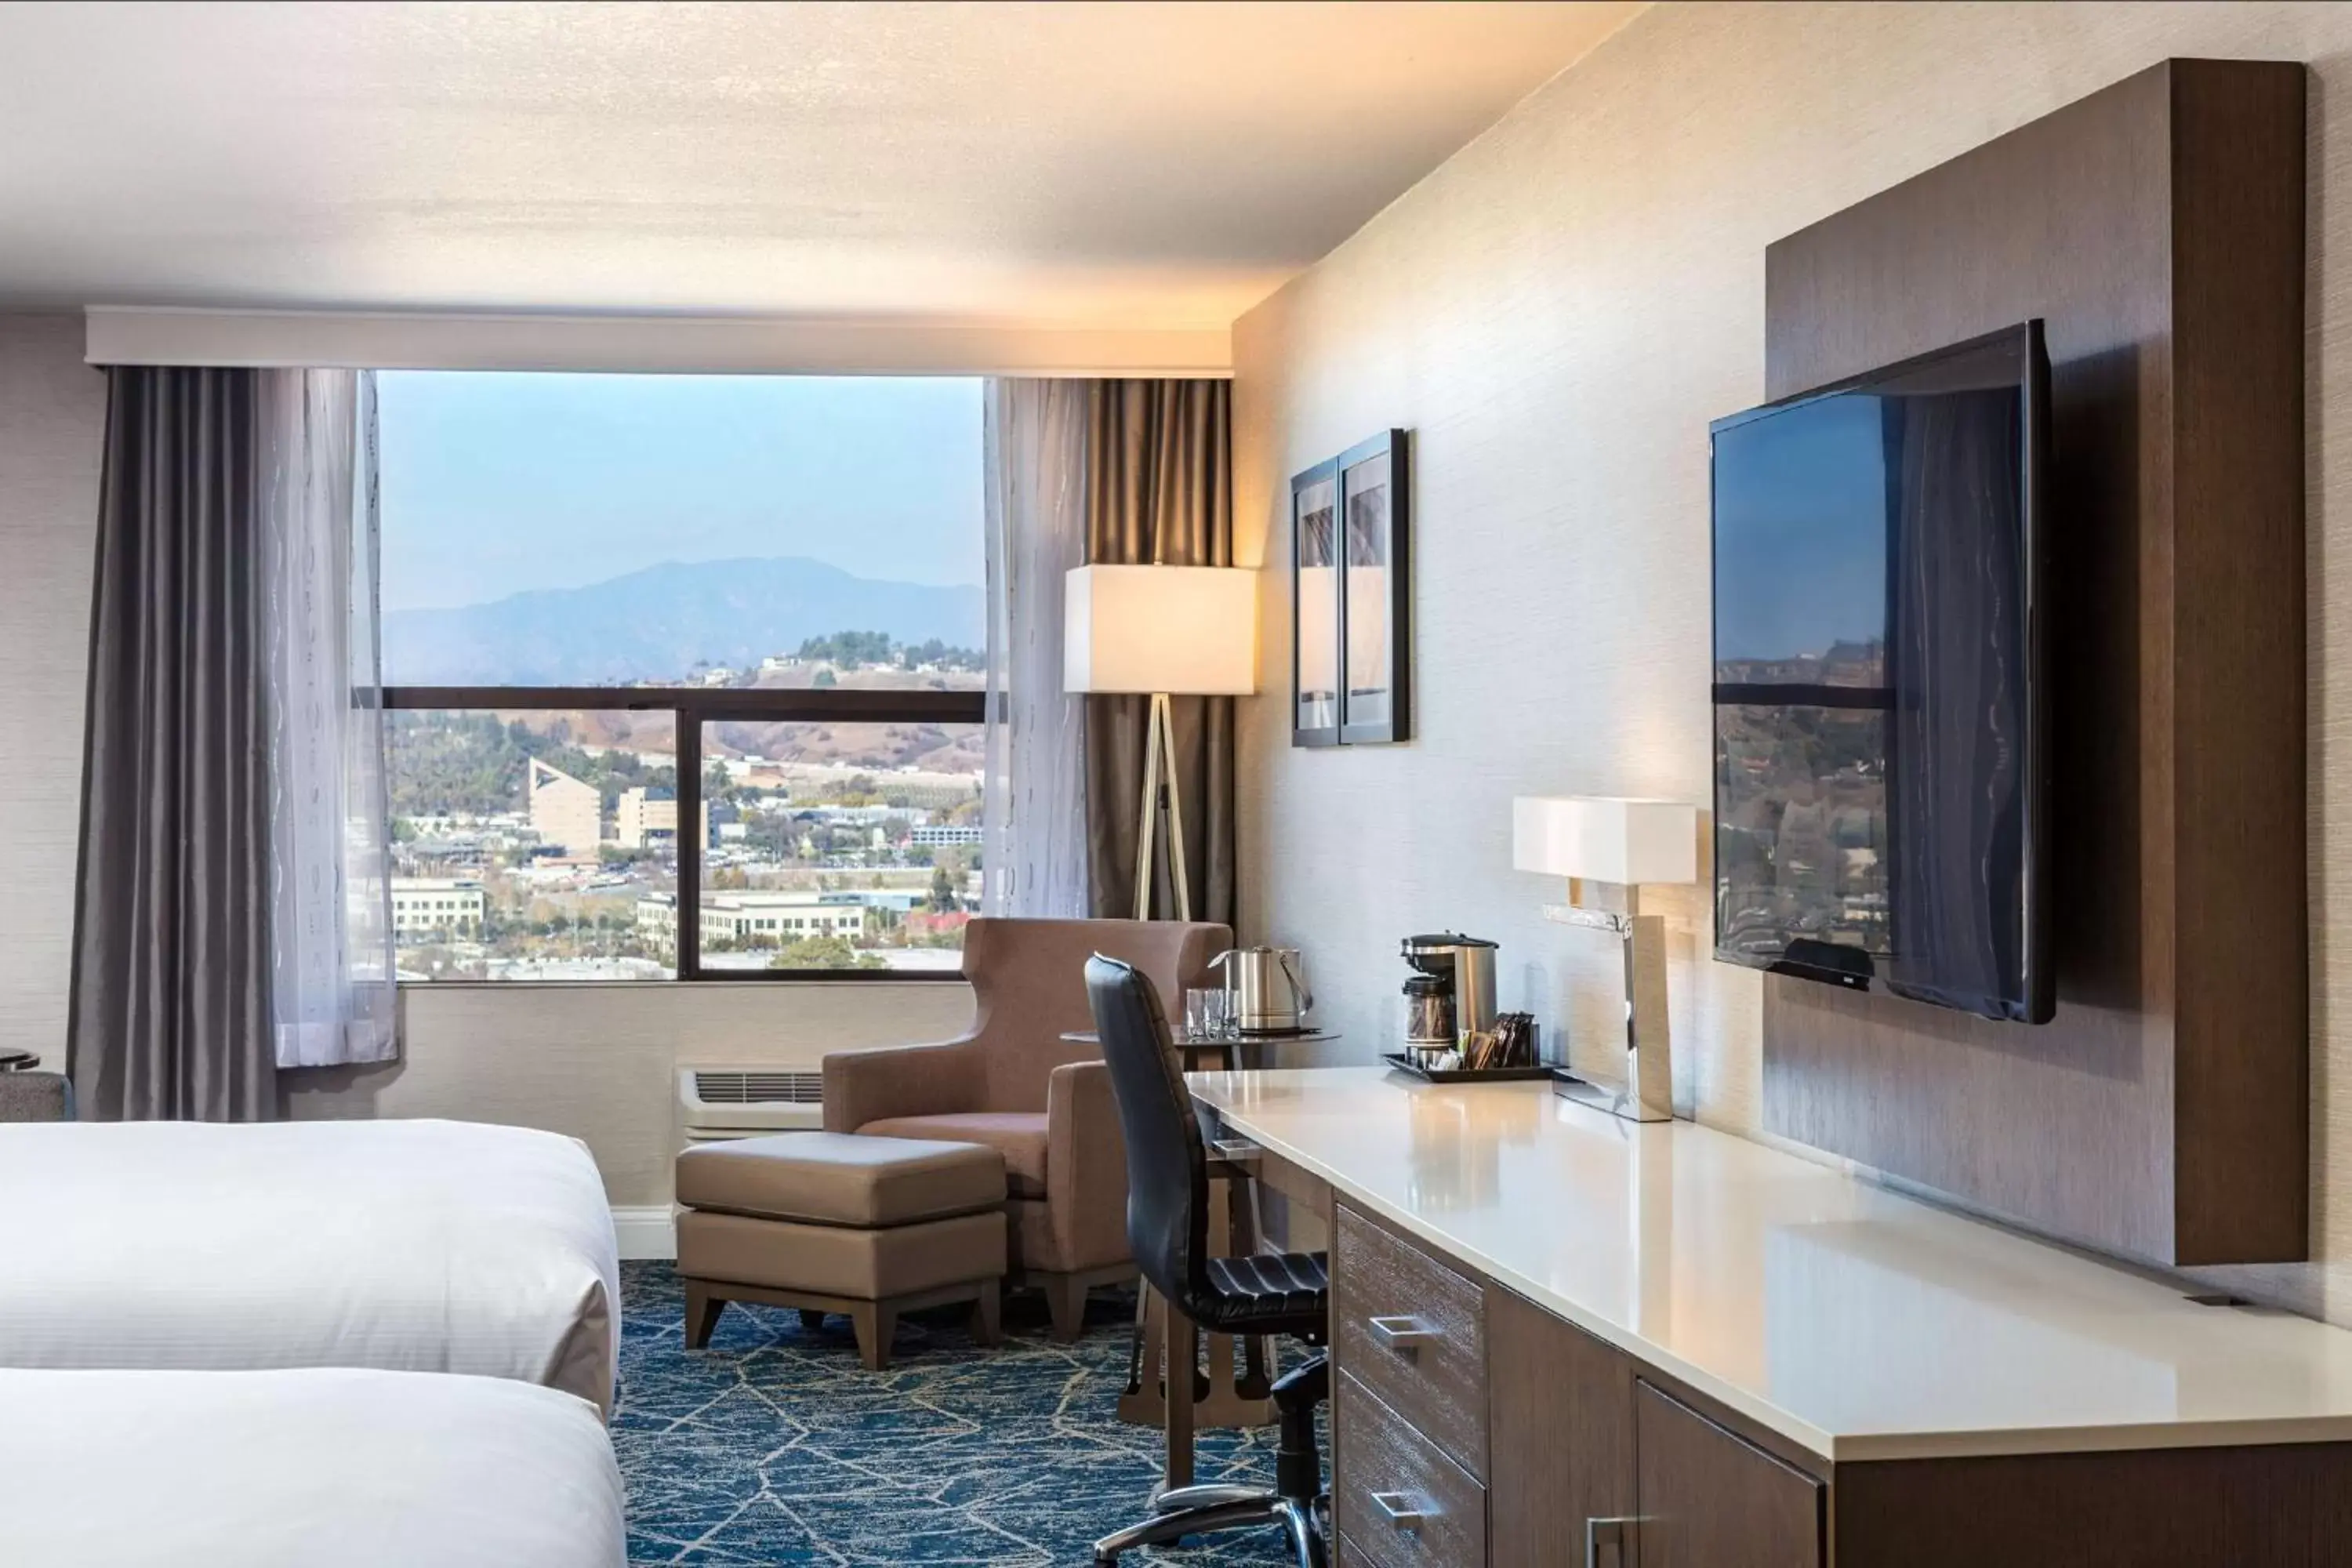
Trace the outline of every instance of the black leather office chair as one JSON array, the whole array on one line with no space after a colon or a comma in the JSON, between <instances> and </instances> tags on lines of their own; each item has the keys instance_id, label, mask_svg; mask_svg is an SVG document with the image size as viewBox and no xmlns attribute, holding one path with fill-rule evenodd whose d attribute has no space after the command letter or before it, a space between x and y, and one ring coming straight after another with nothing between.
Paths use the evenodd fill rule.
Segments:
<instances>
[{"instance_id":1,"label":"black leather office chair","mask_svg":"<svg viewBox=\"0 0 2352 1568\"><path fill-rule=\"evenodd\" d=\"M1125 963L1097 955L1087 964L1085 978L1125 1138L1129 1179L1128 1229L1132 1253L1142 1274L1171 1303L1203 1331L1234 1335L1287 1334L1319 1347L1328 1339L1328 1277L1325 1254L1293 1254L1228 1258L1207 1257L1208 1174L1202 1140L1157 993L1149 978ZM1217 1531L1275 1523L1286 1527L1299 1568L1325 1568L1327 1557L1320 1459L1316 1447L1315 1410L1328 1393L1328 1360L1320 1354L1276 1380L1272 1390L1279 1422L1276 1489L1265 1490L1215 1485L1175 1489L1154 1500L1155 1517L1097 1542L1095 1563L1114 1564L1123 1551Z\"/></svg>"}]
</instances>

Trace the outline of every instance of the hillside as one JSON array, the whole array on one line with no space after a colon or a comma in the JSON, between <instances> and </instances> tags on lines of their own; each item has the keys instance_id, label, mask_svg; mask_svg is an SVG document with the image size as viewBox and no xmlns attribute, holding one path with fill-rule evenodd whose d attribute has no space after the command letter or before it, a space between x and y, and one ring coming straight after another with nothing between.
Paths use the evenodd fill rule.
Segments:
<instances>
[{"instance_id":1,"label":"hillside","mask_svg":"<svg viewBox=\"0 0 2352 1568\"><path fill-rule=\"evenodd\" d=\"M522 782L526 758L537 757L598 787L609 801L620 790L637 785L675 788L675 732L670 714L613 710L520 710L499 713L400 711L391 716L388 784L394 817L450 813L479 815L526 810ZM918 783L932 785L978 780L984 762L984 735L977 724L726 722L712 725L705 753L712 762L747 756L791 769L867 769L877 774L875 789L886 798ZM919 781L903 776L909 768L924 775Z\"/></svg>"},{"instance_id":2,"label":"hillside","mask_svg":"<svg viewBox=\"0 0 2352 1568\"><path fill-rule=\"evenodd\" d=\"M683 681L697 664L742 667L846 628L882 633L907 644L937 639L955 647L978 647L984 639L984 595L978 586L940 586L864 579L813 559L783 556L659 565L580 588L527 593L474 606L392 611L382 621L385 680L395 685L599 685L635 680Z\"/></svg>"}]
</instances>

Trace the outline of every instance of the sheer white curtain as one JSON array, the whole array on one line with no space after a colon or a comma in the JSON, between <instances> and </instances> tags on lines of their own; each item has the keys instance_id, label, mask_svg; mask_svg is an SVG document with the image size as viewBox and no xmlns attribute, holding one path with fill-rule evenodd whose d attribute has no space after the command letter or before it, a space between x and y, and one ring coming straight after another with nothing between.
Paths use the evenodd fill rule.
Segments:
<instances>
[{"instance_id":1,"label":"sheer white curtain","mask_svg":"<svg viewBox=\"0 0 2352 1568\"><path fill-rule=\"evenodd\" d=\"M378 528L373 376L348 370L265 371L260 397L265 476L261 527L268 725L271 986L278 1065L300 1067L386 1060L395 1054L394 978L389 880L390 848L377 617Z\"/></svg>"},{"instance_id":2,"label":"sheer white curtain","mask_svg":"<svg viewBox=\"0 0 2352 1568\"><path fill-rule=\"evenodd\" d=\"M1064 576L1084 562L1084 495L1087 383L1072 380L999 379L989 384L985 411L988 710L983 811L982 912L992 915L1082 919L1089 910L1084 771L1084 699L1063 692Z\"/></svg>"}]
</instances>

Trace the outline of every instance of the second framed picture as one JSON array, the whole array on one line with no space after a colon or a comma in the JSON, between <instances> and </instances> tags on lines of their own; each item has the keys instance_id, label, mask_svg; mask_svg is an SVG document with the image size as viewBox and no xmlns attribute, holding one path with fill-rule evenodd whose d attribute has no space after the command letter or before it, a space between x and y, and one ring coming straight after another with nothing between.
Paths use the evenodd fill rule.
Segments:
<instances>
[{"instance_id":1,"label":"second framed picture","mask_svg":"<svg viewBox=\"0 0 2352 1568\"><path fill-rule=\"evenodd\" d=\"M1330 746L1340 742L1340 668L1341 584L1336 462L1326 461L1292 479L1294 746Z\"/></svg>"},{"instance_id":2,"label":"second framed picture","mask_svg":"<svg viewBox=\"0 0 2352 1568\"><path fill-rule=\"evenodd\" d=\"M1410 627L1410 494L1407 432L1391 429L1295 477L1291 487L1294 579L1294 745L1311 746L1402 742L1411 734Z\"/></svg>"}]
</instances>

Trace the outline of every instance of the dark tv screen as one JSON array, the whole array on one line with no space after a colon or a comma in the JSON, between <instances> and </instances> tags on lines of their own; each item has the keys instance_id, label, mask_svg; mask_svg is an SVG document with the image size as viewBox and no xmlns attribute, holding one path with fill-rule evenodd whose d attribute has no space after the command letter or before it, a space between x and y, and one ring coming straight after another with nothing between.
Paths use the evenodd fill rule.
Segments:
<instances>
[{"instance_id":1,"label":"dark tv screen","mask_svg":"<svg viewBox=\"0 0 2352 1568\"><path fill-rule=\"evenodd\" d=\"M1716 423L1712 428L1717 956L1726 961L2016 1021L2046 1022L2053 1007L2041 883L2046 826L2036 621L2036 535L2047 450L2047 363L2038 321Z\"/></svg>"}]
</instances>

